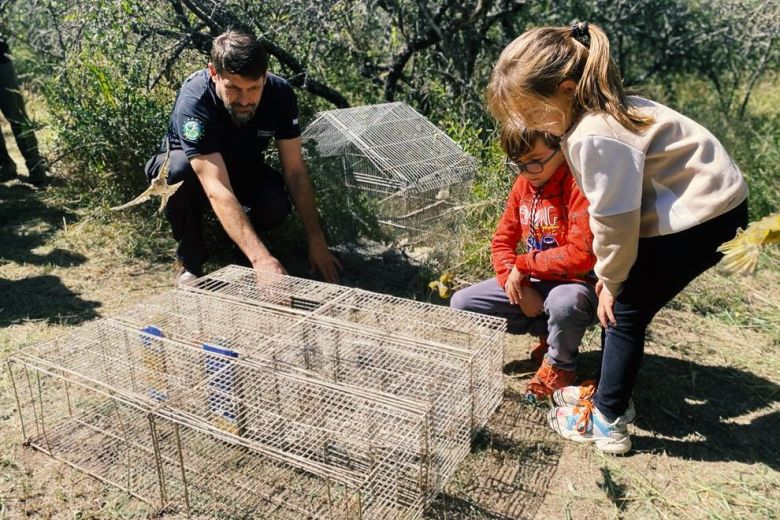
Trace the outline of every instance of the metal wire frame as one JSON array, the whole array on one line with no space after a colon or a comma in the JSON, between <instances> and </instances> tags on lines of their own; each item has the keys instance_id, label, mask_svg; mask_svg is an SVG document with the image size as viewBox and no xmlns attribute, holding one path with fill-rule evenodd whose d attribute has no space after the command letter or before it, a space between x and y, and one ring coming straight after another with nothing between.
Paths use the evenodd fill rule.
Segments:
<instances>
[{"instance_id":1,"label":"metal wire frame","mask_svg":"<svg viewBox=\"0 0 780 520\"><path fill-rule=\"evenodd\" d=\"M355 289L339 298L326 303L315 311L313 315L351 322L362 327L372 327L394 337L408 337L423 341L432 347L444 348L453 351L458 350L467 357L470 368L470 390L472 397L472 429L474 433L484 426L500 402L503 395L503 352L501 338L505 328L504 320L497 318L370 292Z\"/></svg>"},{"instance_id":2,"label":"metal wire frame","mask_svg":"<svg viewBox=\"0 0 780 520\"><path fill-rule=\"evenodd\" d=\"M220 345L226 345L243 359L248 357L270 360L278 367L290 366L300 368L325 380L373 390L426 403L431 407L430 449L432 453L428 481L425 485L431 498L451 476L468 451L470 437L471 405L470 382L472 366L468 352L375 333L350 323L340 322L290 309L252 305L220 299L213 294L171 291L120 313L115 319L139 329L146 328L151 324L168 338L199 346L218 339Z\"/></svg>"},{"instance_id":3,"label":"metal wire frame","mask_svg":"<svg viewBox=\"0 0 780 520\"><path fill-rule=\"evenodd\" d=\"M119 312L113 319L141 330L150 326L164 334L168 338L200 347L204 344L214 343L230 345L230 349L244 358L255 354L260 355L269 339L294 327L310 314L289 307L275 306L260 309L256 306L235 301L227 302L211 294L176 291L170 291Z\"/></svg>"},{"instance_id":4,"label":"metal wire frame","mask_svg":"<svg viewBox=\"0 0 780 520\"><path fill-rule=\"evenodd\" d=\"M167 404L158 413L179 422L207 427L216 435L293 465L314 475L366 490L367 495L380 498L389 503L408 502L413 509L421 508L426 498L425 484L430 464L428 439L429 421L425 405L411 400L390 399L377 393L313 379L303 372L282 371L270 363L237 359L232 361L230 370L196 388L190 393Z\"/></svg>"},{"instance_id":5,"label":"metal wire frame","mask_svg":"<svg viewBox=\"0 0 780 520\"><path fill-rule=\"evenodd\" d=\"M397 505L371 504L367 493L356 487L350 487L331 479L322 479L240 445L230 443L204 428L175 422L156 415L149 407L130 402L91 386L87 382L39 365L35 358L16 357L9 360L8 365L27 444L132 495L153 506L173 512L180 511L199 518L250 517L298 519L303 518L339 519L385 517L382 513L387 510L409 515Z\"/></svg>"},{"instance_id":6,"label":"metal wire frame","mask_svg":"<svg viewBox=\"0 0 780 520\"><path fill-rule=\"evenodd\" d=\"M427 484L432 464L430 449L430 412L427 404L359 389L312 379L305 372L282 371L271 363L237 359L230 355L182 344L106 320L93 324L98 331L85 340L85 334L70 336L65 352L62 344L55 342L22 355L25 365L41 372L67 374L67 381L93 387L97 393L130 406L150 408L150 427L154 430L159 418L200 429L212 436L246 447L275 461L292 466L343 486L359 490L362 508L402 508L414 517L432 497ZM121 359L122 355L135 360L135 343L147 348L146 340L157 341L154 347L157 357L144 368L155 376L139 377L140 388L127 382L128 375L111 374L104 365L119 367L132 364ZM77 453L71 463L122 487L107 469L115 467L115 457L101 457L109 466L96 467L78 456L80 444L74 447L64 446L60 457L68 460L68 451ZM60 425L50 423L42 405L50 400L40 398L38 402L39 414L33 401L33 423L39 426L49 454L56 455L46 434L47 430L60 431ZM175 364L187 368L189 390L181 391L166 384L173 380L165 373ZM164 470L158 469L160 497L138 494L145 499L167 504ZM159 436L152 431L151 445L140 443L146 454L159 452ZM103 347L113 346L114 356L107 358ZM94 334L101 334L102 345L95 344ZM121 445L123 439L116 434L110 438ZM116 447L109 442L106 449L114 453ZM68 439L68 427L59 439ZM94 427L101 431L102 422ZM97 414L103 422L105 414Z\"/></svg>"},{"instance_id":7,"label":"metal wire frame","mask_svg":"<svg viewBox=\"0 0 780 520\"><path fill-rule=\"evenodd\" d=\"M325 157L337 155L365 157L368 163L358 168L349 168L359 177L377 187L385 185L387 194L400 187L411 192L422 192L469 180L476 170L476 161L462 151L458 145L443 132L408 105L398 102L321 112L302 135L303 144L314 143L318 156Z\"/></svg>"},{"instance_id":8,"label":"metal wire frame","mask_svg":"<svg viewBox=\"0 0 780 520\"><path fill-rule=\"evenodd\" d=\"M231 265L208 274L181 288L183 291L218 295L221 298L228 298L232 301L252 305L263 304L266 308L270 305L276 306L281 310L297 310L308 313L352 290L351 288L284 275L279 275L272 273L259 273L251 269L239 266Z\"/></svg>"},{"instance_id":9,"label":"metal wire frame","mask_svg":"<svg viewBox=\"0 0 780 520\"><path fill-rule=\"evenodd\" d=\"M313 170L319 172L319 182L336 190L346 189L369 196L373 200L372 213L385 235L415 242L426 241L439 230L456 226L461 222L463 193L477 170L477 163L443 132L410 107L402 103L387 103L321 112L302 134L305 155ZM367 208L347 197L347 204L359 220Z\"/></svg>"},{"instance_id":10,"label":"metal wire frame","mask_svg":"<svg viewBox=\"0 0 780 520\"><path fill-rule=\"evenodd\" d=\"M237 266L228 266L202 277L184 290L189 292L208 293L233 301L259 305L300 308L318 317L356 324L364 330L398 339L412 340L427 346L431 355L437 349L466 356L470 365L470 390L473 396L472 409L472 433L484 426L502 398L503 392L502 366L503 358L501 338L505 328L504 320L488 316L351 288L339 287L315 281L265 273L259 278L254 270Z\"/></svg>"},{"instance_id":11,"label":"metal wire frame","mask_svg":"<svg viewBox=\"0 0 780 520\"><path fill-rule=\"evenodd\" d=\"M209 505L226 511L274 511L275 517L350 518L417 518L464 458L481 413L501 398L500 320L462 313L443 308L285 276L258 275L252 270L232 266L202 279L191 289L169 293L122 313L121 317L87 324L70 336L28 349L17 356L26 377L11 377L16 394L18 380L23 392L19 404L23 433L32 445L150 502L197 512ZM230 458L217 448L248 454L236 467L278 467L282 474L306 475L289 499L274 501L275 492L251 494L251 482L271 470L245 469L247 486L232 499L228 489L237 476L214 474L213 467ZM74 389L87 389L91 399L74 399ZM79 446L69 447L68 439L81 439ZM58 403L59 413L51 412L52 403ZM491 362L479 363L479 354Z\"/></svg>"}]
</instances>

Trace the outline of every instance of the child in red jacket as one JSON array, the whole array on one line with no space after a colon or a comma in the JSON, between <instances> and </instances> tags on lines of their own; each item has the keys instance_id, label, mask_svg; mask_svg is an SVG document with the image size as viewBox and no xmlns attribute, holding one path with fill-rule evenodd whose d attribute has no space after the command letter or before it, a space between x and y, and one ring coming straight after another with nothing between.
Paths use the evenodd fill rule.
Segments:
<instances>
[{"instance_id":1,"label":"child in red jacket","mask_svg":"<svg viewBox=\"0 0 780 520\"><path fill-rule=\"evenodd\" d=\"M501 134L500 144L508 156L507 167L518 176L507 201L506 208L492 240L492 261L497 276L454 293L451 307L506 318L509 333L528 333L540 337L540 344L532 351L531 358L541 365L527 387L528 398L538 399L550 396L555 390L571 385L575 378L576 361L580 343L585 331L596 319L597 300L590 272L596 262L592 247L593 236L589 228L588 202L577 187L558 144L558 138L539 132L516 131L506 125ZM519 244L526 252L517 254Z\"/></svg>"}]
</instances>

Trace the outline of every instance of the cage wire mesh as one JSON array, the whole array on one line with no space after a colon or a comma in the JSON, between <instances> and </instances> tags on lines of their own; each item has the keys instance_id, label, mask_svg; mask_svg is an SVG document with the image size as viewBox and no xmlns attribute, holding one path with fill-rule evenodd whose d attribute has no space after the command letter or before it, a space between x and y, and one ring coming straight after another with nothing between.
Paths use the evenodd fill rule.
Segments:
<instances>
[{"instance_id":1,"label":"cage wire mesh","mask_svg":"<svg viewBox=\"0 0 780 520\"><path fill-rule=\"evenodd\" d=\"M418 518L467 454L471 437L495 408L501 396L501 320L287 276L257 275L252 270L231 266L199 280L193 288L165 293L108 318L82 326L70 335L23 350L8 360L11 384L17 402L22 433L30 445L160 508L179 510L196 517L351 518Z\"/></svg>"},{"instance_id":2,"label":"cage wire mesh","mask_svg":"<svg viewBox=\"0 0 780 520\"><path fill-rule=\"evenodd\" d=\"M505 329L504 320L493 317L362 290L337 286L315 281L267 273L259 278L254 270L237 266L227 266L203 277L184 289L188 292L218 295L243 304L250 303L287 311L300 310L312 314L318 320L328 319L352 324L360 329L393 338L413 338L427 348L426 356L433 358L436 351L446 352L450 363L456 363L455 359L465 359L469 367L470 392L472 401L471 421L474 432L483 426L500 402L503 391L503 382L501 374L503 355L500 345L500 338Z\"/></svg>"},{"instance_id":3,"label":"cage wire mesh","mask_svg":"<svg viewBox=\"0 0 780 520\"><path fill-rule=\"evenodd\" d=\"M338 203L347 202L352 217L358 221L376 222L390 236L413 243L422 242L443 229L457 225L461 215L461 206L477 168L477 162L462 150L450 137L405 103L395 102L321 112L302 134L302 143L312 173L323 186L320 196L326 198L329 191L337 195Z\"/></svg>"}]
</instances>

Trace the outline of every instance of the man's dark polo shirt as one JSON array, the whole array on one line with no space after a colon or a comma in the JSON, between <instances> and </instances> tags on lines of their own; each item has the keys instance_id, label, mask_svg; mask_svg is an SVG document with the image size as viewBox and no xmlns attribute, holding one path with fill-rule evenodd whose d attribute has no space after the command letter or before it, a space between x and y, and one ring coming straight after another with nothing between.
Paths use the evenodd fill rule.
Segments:
<instances>
[{"instance_id":1,"label":"man's dark polo shirt","mask_svg":"<svg viewBox=\"0 0 780 520\"><path fill-rule=\"evenodd\" d=\"M185 80L175 102L167 135L172 150L182 149L188 158L219 152L223 156L231 181L237 176L260 170L269 141L273 137L278 140L291 139L300 136L297 101L292 88L285 80L268 72L259 105L253 118L241 127L233 122L221 99L217 95L214 82L210 78L208 68L195 73Z\"/></svg>"}]
</instances>

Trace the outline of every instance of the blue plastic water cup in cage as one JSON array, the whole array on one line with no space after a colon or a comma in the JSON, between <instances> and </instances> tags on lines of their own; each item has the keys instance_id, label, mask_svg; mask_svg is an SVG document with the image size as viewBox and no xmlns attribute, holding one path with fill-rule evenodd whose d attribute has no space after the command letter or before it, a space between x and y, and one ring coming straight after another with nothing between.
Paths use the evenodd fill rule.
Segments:
<instances>
[{"instance_id":1,"label":"blue plastic water cup in cage","mask_svg":"<svg viewBox=\"0 0 780 520\"><path fill-rule=\"evenodd\" d=\"M142 346L142 362L146 370L143 379L146 386L148 395L152 398L159 401L164 401L168 399L166 379L166 366L165 347L162 341L153 338L164 338L164 332L153 324L140 329L141 333L140 337Z\"/></svg>"},{"instance_id":2,"label":"blue plastic water cup in cage","mask_svg":"<svg viewBox=\"0 0 780 520\"><path fill-rule=\"evenodd\" d=\"M230 349L228 339L218 338L211 342L202 344L203 350L207 353L205 357L205 372L208 379L207 388L207 407L211 421L218 427L233 434L240 435L242 429L240 424L241 418L240 405L241 399L238 384L235 360L239 357L238 352Z\"/></svg>"}]
</instances>

